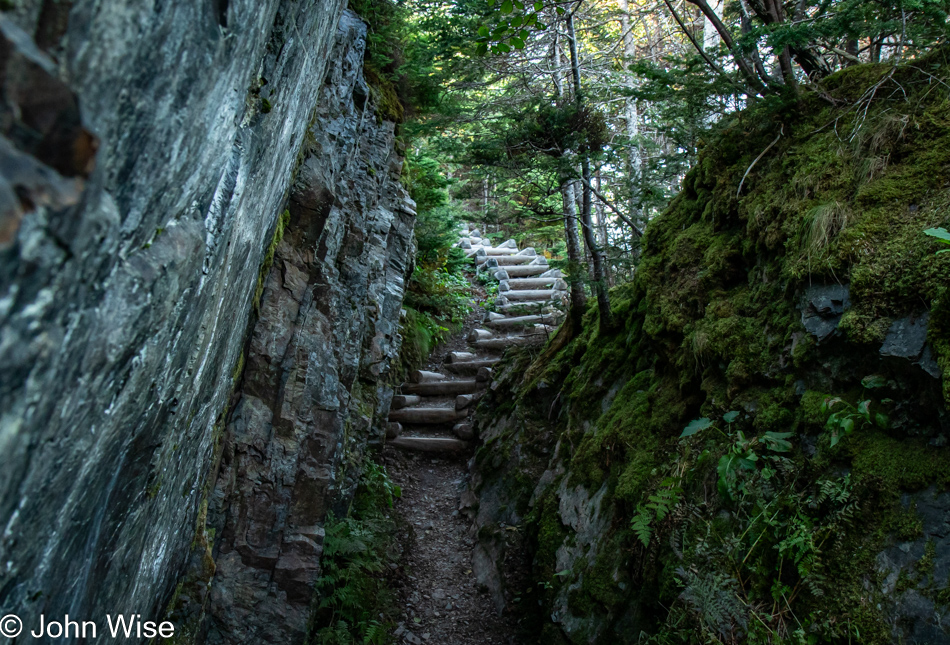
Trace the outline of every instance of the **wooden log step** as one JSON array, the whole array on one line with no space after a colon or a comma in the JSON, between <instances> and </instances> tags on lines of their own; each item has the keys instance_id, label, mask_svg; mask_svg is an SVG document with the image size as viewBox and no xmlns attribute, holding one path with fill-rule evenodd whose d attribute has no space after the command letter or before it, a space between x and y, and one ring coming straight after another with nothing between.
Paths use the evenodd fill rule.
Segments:
<instances>
[{"instance_id":1,"label":"wooden log step","mask_svg":"<svg viewBox=\"0 0 950 645\"><path fill-rule=\"evenodd\" d=\"M437 381L445 379L445 375L435 372L420 370L414 370L409 375L410 381L414 383L425 383Z\"/></svg>"},{"instance_id":2,"label":"wooden log step","mask_svg":"<svg viewBox=\"0 0 950 645\"><path fill-rule=\"evenodd\" d=\"M513 346L521 346L532 345L544 342L547 336L541 335L535 335L531 336L518 336L499 338L477 341L473 344L479 349L499 351L506 349Z\"/></svg>"},{"instance_id":3,"label":"wooden log step","mask_svg":"<svg viewBox=\"0 0 950 645\"><path fill-rule=\"evenodd\" d=\"M394 395L390 406L392 410L396 410L415 405L421 404L421 397L418 395Z\"/></svg>"},{"instance_id":4,"label":"wooden log step","mask_svg":"<svg viewBox=\"0 0 950 645\"><path fill-rule=\"evenodd\" d=\"M462 416L456 410L454 406L450 408L431 408L413 407L396 410L391 410L388 419L390 421L413 424L437 424L454 422Z\"/></svg>"},{"instance_id":5,"label":"wooden log step","mask_svg":"<svg viewBox=\"0 0 950 645\"><path fill-rule=\"evenodd\" d=\"M537 301L553 299L559 292L553 289L539 289L537 290L512 290L504 292L504 297L511 301Z\"/></svg>"},{"instance_id":6,"label":"wooden log step","mask_svg":"<svg viewBox=\"0 0 950 645\"><path fill-rule=\"evenodd\" d=\"M452 351L454 352L449 352L446 358L446 363L456 363L470 361L476 359L476 354L469 352L460 352Z\"/></svg>"},{"instance_id":7,"label":"wooden log step","mask_svg":"<svg viewBox=\"0 0 950 645\"><path fill-rule=\"evenodd\" d=\"M488 325L497 329L509 329L522 327L537 324L553 323L555 317L551 315L525 315L527 316L509 317L504 317L489 321Z\"/></svg>"},{"instance_id":8,"label":"wooden log step","mask_svg":"<svg viewBox=\"0 0 950 645\"><path fill-rule=\"evenodd\" d=\"M517 266L507 266L504 270L510 278L534 276L540 275L550 270L549 266L543 265L519 265Z\"/></svg>"},{"instance_id":9,"label":"wooden log step","mask_svg":"<svg viewBox=\"0 0 950 645\"><path fill-rule=\"evenodd\" d=\"M488 367L484 367L479 369L475 380L479 383L483 383L491 380L493 372L493 368Z\"/></svg>"},{"instance_id":10,"label":"wooden log step","mask_svg":"<svg viewBox=\"0 0 950 645\"><path fill-rule=\"evenodd\" d=\"M512 279L508 280L508 285L511 290L522 290L550 288L559 278L549 277L551 278L530 278Z\"/></svg>"},{"instance_id":11,"label":"wooden log step","mask_svg":"<svg viewBox=\"0 0 950 645\"><path fill-rule=\"evenodd\" d=\"M498 264L495 266L510 266L526 264L536 259L536 258L530 256L508 255L502 255L489 258ZM480 256L476 258L476 262L480 265L488 261L488 256ZM545 271L549 268L545 265Z\"/></svg>"},{"instance_id":12,"label":"wooden log step","mask_svg":"<svg viewBox=\"0 0 950 645\"><path fill-rule=\"evenodd\" d=\"M506 304L498 307L499 312L503 313L510 316L520 316L538 314L553 315L557 310L551 305L551 301L538 301L536 302L522 302Z\"/></svg>"},{"instance_id":13,"label":"wooden log step","mask_svg":"<svg viewBox=\"0 0 950 645\"><path fill-rule=\"evenodd\" d=\"M477 340L491 338L493 335L491 331L482 329L473 329L468 336L467 339L468 342L473 342Z\"/></svg>"},{"instance_id":14,"label":"wooden log step","mask_svg":"<svg viewBox=\"0 0 950 645\"><path fill-rule=\"evenodd\" d=\"M468 442L452 437L431 437L409 436L400 436L388 442L389 445L402 450L435 453L459 452L468 448L470 444Z\"/></svg>"},{"instance_id":15,"label":"wooden log step","mask_svg":"<svg viewBox=\"0 0 950 645\"><path fill-rule=\"evenodd\" d=\"M450 364L446 364L445 368L455 374L464 375L476 375L480 367L490 367L497 363L499 359L484 359ZM475 344L477 347L479 343L488 341L476 341Z\"/></svg>"},{"instance_id":16,"label":"wooden log step","mask_svg":"<svg viewBox=\"0 0 950 645\"><path fill-rule=\"evenodd\" d=\"M485 251L487 256L501 256L514 255L518 254L518 250L516 248L498 247L493 248L486 248Z\"/></svg>"},{"instance_id":17,"label":"wooden log step","mask_svg":"<svg viewBox=\"0 0 950 645\"><path fill-rule=\"evenodd\" d=\"M546 337L551 335L556 331L556 327L549 325L533 325L531 326L525 327L518 330L514 330L514 335L519 336L530 336L541 335Z\"/></svg>"},{"instance_id":18,"label":"wooden log step","mask_svg":"<svg viewBox=\"0 0 950 645\"><path fill-rule=\"evenodd\" d=\"M465 394L477 392L477 384L475 380L443 380L445 381L417 384L402 384L401 391L405 394L412 394L424 396L452 396L460 394Z\"/></svg>"},{"instance_id":19,"label":"wooden log step","mask_svg":"<svg viewBox=\"0 0 950 645\"><path fill-rule=\"evenodd\" d=\"M483 392L474 394L458 395L455 402L455 407L457 411L462 411L480 400L483 395Z\"/></svg>"},{"instance_id":20,"label":"wooden log step","mask_svg":"<svg viewBox=\"0 0 950 645\"><path fill-rule=\"evenodd\" d=\"M465 422L454 425L453 431L459 439L466 440L473 439L475 434L473 424L466 422Z\"/></svg>"}]
</instances>

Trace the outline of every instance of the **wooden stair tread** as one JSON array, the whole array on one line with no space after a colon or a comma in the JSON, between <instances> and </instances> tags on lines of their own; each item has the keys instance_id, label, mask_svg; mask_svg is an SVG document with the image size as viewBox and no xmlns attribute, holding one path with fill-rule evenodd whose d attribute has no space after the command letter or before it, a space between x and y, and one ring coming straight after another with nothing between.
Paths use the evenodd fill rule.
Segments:
<instances>
[{"instance_id":1,"label":"wooden stair tread","mask_svg":"<svg viewBox=\"0 0 950 645\"><path fill-rule=\"evenodd\" d=\"M404 384L400 387L402 394L412 395L433 396L444 396L473 393L477 388L477 382L473 379L465 379L461 380L447 380L430 383L419 383L421 384L409 383Z\"/></svg>"},{"instance_id":2,"label":"wooden stair tread","mask_svg":"<svg viewBox=\"0 0 950 645\"><path fill-rule=\"evenodd\" d=\"M451 423L466 415L459 413L454 406L450 407L411 407L390 411L388 420L392 422L399 422L409 424L438 424Z\"/></svg>"},{"instance_id":3,"label":"wooden stair tread","mask_svg":"<svg viewBox=\"0 0 950 645\"><path fill-rule=\"evenodd\" d=\"M407 436L401 435L387 443L394 447L405 450L424 452L458 452L467 449L471 443L452 437L429 437Z\"/></svg>"}]
</instances>

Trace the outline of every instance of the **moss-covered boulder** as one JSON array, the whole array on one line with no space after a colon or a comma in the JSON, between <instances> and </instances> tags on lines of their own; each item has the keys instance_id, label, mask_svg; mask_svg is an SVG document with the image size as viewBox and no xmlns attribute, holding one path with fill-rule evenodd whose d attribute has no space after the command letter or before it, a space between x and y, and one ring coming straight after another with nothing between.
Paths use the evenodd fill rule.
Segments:
<instances>
[{"instance_id":1,"label":"moss-covered boulder","mask_svg":"<svg viewBox=\"0 0 950 645\"><path fill-rule=\"evenodd\" d=\"M533 563L531 589L507 589L509 598L531 596L525 623L545 642L845 642L950 642L950 519L950 452L946 446L950 381L950 255L934 255L939 246L922 231L950 223L950 102L938 79L950 77L946 50L907 67L859 66L826 79L821 90L782 108L753 106L720 127L665 214L650 223L636 280L612 291L614 330L600 333L592 308L578 337L556 336L539 355L511 355L478 412L483 445L476 458L477 522L518 524L516 548ZM509 554L502 552L492 564L500 570Z\"/></svg>"}]
</instances>

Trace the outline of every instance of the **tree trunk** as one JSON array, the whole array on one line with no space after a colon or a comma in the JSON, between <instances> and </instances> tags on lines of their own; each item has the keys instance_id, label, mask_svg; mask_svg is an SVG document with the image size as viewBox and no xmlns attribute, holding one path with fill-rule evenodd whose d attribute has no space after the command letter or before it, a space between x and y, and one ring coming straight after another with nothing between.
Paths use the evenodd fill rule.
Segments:
<instances>
[{"instance_id":1,"label":"tree trunk","mask_svg":"<svg viewBox=\"0 0 950 645\"><path fill-rule=\"evenodd\" d=\"M627 160L627 181L629 193L628 209L629 217L634 223L642 225L643 219L641 215L640 200L640 189L642 178L642 158L639 141L639 117L637 103L633 98L627 98L624 110L624 116L627 136L630 142L630 150ZM621 25L623 33L623 44L625 64L633 61L636 56L636 42L632 33L632 26L630 21L628 0L621 0ZM632 90L634 86L632 79L632 75L628 75L628 87Z\"/></svg>"},{"instance_id":2,"label":"tree trunk","mask_svg":"<svg viewBox=\"0 0 950 645\"><path fill-rule=\"evenodd\" d=\"M565 230L568 258L570 265L568 269L568 280L570 287L570 316L573 334L579 334L582 328L582 320L586 307L586 296L584 292L581 252L577 229L577 215L574 188L574 179L568 176L561 176L561 188Z\"/></svg>"},{"instance_id":3,"label":"tree trunk","mask_svg":"<svg viewBox=\"0 0 950 645\"><path fill-rule=\"evenodd\" d=\"M595 240L592 222L592 177L589 152L589 148L583 152L581 163L582 167L583 193L581 220L585 243L591 255L594 285L597 297L601 330L608 330L612 325L608 288L605 274L603 252ZM573 14L568 13L567 28L570 50L571 63L575 94L575 101L579 110L583 108L583 96L581 90L579 63L573 19Z\"/></svg>"},{"instance_id":4,"label":"tree trunk","mask_svg":"<svg viewBox=\"0 0 950 645\"><path fill-rule=\"evenodd\" d=\"M552 75L555 88L555 96L562 97L564 93L563 84L560 73L561 59L559 37L559 29L556 23L552 32L553 36L552 41L551 57L552 65Z\"/></svg>"},{"instance_id":5,"label":"tree trunk","mask_svg":"<svg viewBox=\"0 0 950 645\"><path fill-rule=\"evenodd\" d=\"M855 58L857 58L859 53L859 45L857 39L847 39L845 46L845 51L849 54ZM844 64L849 67L856 64L854 60L845 59Z\"/></svg>"},{"instance_id":6,"label":"tree trunk","mask_svg":"<svg viewBox=\"0 0 950 645\"><path fill-rule=\"evenodd\" d=\"M571 334L579 334L582 327L582 319L586 309L586 298L584 286L580 245L577 232L577 205L574 187L575 181L567 172L560 177L560 189L562 197L562 206L568 261L567 279L570 286L570 299L569 322ZM554 24L551 58L552 62L552 74L557 98L563 97L564 87L560 70L561 66L560 37L559 25Z\"/></svg>"},{"instance_id":7,"label":"tree trunk","mask_svg":"<svg viewBox=\"0 0 950 645\"><path fill-rule=\"evenodd\" d=\"M718 47L720 40L719 34L716 30L712 21L704 16L703 33L703 47L708 52L713 51ZM721 19L723 15L723 4L722 0L711 0L709 4L714 14Z\"/></svg>"},{"instance_id":8,"label":"tree trunk","mask_svg":"<svg viewBox=\"0 0 950 645\"><path fill-rule=\"evenodd\" d=\"M598 241L602 248L606 250L609 246L609 240L607 222L607 217L603 202L599 201L595 204L594 217L594 225L599 237ZM596 178L597 191L602 192L603 188L601 175L598 171ZM612 284L612 279L608 266L608 283Z\"/></svg>"}]
</instances>

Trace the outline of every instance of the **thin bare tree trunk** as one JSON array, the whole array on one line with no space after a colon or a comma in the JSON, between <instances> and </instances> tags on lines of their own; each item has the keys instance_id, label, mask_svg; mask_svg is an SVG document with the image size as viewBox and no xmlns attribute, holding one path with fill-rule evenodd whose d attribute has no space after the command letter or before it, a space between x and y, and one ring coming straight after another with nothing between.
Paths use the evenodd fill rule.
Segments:
<instances>
[{"instance_id":1,"label":"thin bare tree trunk","mask_svg":"<svg viewBox=\"0 0 950 645\"><path fill-rule=\"evenodd\" d=\"M583 152L581 160L583 185L583 192L581 221L585 244L590 252L594 284L598 303L601 330L609 330L612 325L608 288L605 274L603 254L595 239L592 222L592 191L589 148ZM583 109L584 103L581 85L579 64L573 14L569 13L566 23L569 42L572 73L574 82L575 100L579 111Z\"/></svg>"},{"instance_id":2,"label":"thin bare tree trunk","mask_svg":"<svg viewBox=\"0 0 950 645\"><path fill-rule=\"evenodd\" d=\"M720 40L719 34L716 30L712 21L704 16L703 33L703 46L706 51L713 51L718 47ZM715 15L721 19L723 14L723 4L722 0L711 0L709 4L711 9Z\"/></svg>"},{"instance_id":3,"label":"thin bare tree trunk","mask_svg":"<svg viewBox=\"0 0 950 645\"><path fill-rule=\"evenodd\" d=\"M636 101L631 97L626 100L624 114L627 136L631 143L629 155L627 159L627 178L629 194L628 211L630 219L638 224L642 224L642 220L639 206L640 185L642 174L642 157L639 142L639 115ZM621 0L621 23L623 34L625 63L628 64L636 58L636 42L632 33L632 26L630 21L628 0ZM628 76L628 87L633 88L632 76Z\"/></svg>"},{"instance_id":4,"label":"thin bare tree trunk","mask_svg":"<svg viewBox=\"0 0 950 645\"><path fill-rule=\"evenodd\" d=\"M581 332L583 316L586 310L586 295L584 291L583 268L580 244L577 231L577 205L574 186L576 181L567 172L560 177L560 189L562 197L562 208L568 259L567 277L570 288L570 299L569 316L571 324L571 335L577 335ZM563 98L564 90L563 82L560 77L561 59L559 44L559 28L556 24L553 30L552 55L552 73L556 94L559 98Z\"/></svg>"},{"instance_id":5,"label":"thin bare tree trunk","mask_svg":"<svg viewBox=\"0 0 950 645\"><path fill-rule=\"evenodd\" d=\"M561 183L561 189L568 259L570 264L568 268L568 280L570 287L570 316L572 324L572 334L579 334L582 328L582 319L586 309L586 296L584 292L584 286L580 244L577 229L577 213L574 187L575 181L569 176L562 176Z\"/></svg>"}]
</instances>

